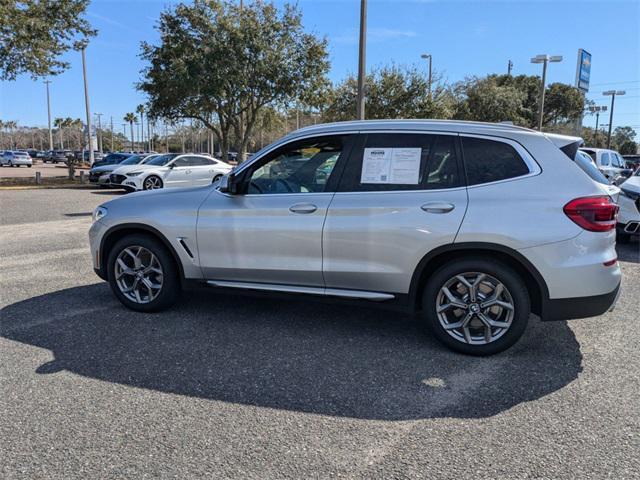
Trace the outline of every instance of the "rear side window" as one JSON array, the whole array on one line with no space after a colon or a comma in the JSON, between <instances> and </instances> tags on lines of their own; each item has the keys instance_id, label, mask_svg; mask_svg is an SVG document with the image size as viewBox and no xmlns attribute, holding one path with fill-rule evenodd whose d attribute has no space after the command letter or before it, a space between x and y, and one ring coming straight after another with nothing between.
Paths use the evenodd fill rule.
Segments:
<instances>
[{"instance_id":1,"label":"rear side window","mask_svg":"<svg viewBox=\"0 0 640 480\"><path fill-rule=\"evenodd\" d=\"M530 172L529 168L515 148L505 142L469 137L461 137L462 141L464 161L468 185L474 185L499 181L526 175Z\"/></svg>"},{"instance_id":2,"label":"rear side window","mask_svg":"<svg viewBox=\"0 0 640 480\"><path fill-rule=\"evenodd\" d=\"M341 191L403 191L454 188L462 185L456 145L458 136L451 135L387 133L376 133L366 135L364 145L356 149L345 170L339 189Z\"/></svg>"}]
</instances>

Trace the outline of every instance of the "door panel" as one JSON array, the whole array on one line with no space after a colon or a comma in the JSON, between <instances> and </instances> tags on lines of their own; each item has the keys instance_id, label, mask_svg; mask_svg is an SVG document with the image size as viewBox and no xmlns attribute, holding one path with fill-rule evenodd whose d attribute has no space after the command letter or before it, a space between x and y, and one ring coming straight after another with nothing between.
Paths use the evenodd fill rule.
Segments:
<instances>
[{"instance_id":1,"label":"door panel","mask_svg":"<svg viewBox=\"0 0 640 480\"><path fill-rule=\"evenodd\" d=\"M460 226L466 209L467 195L465 187L453 190L410 192L378 192L336 193L328 211L323 234L323 270L327 288L344 288L396 293L408 293L412 274L422 257L431 250L445 244L452 243ZM434 208L433 212L425 211L423 207Z\"/></svg>"},{"instance_id":2,"label":"door panel","mask_svg":"<svg viewBox=\"0 0 640 480\"><path fill-rule=\"evenodd\" d=\"M165 187L182 187L189 186L191 179L191 167L181 166L176 166L169 170L165 176L164 183Z\"/></svg>"},{"instance_id":3,"label":"door panel","mask_svg":"<svg viewBox=\"0 0 640 480\"><path fill-rule=\"evenodd\" d=\"M198 249L204 277L210 279L288 284L320 287L324 285L322 274L322 256L321 231L332 193L275 194L265 195L227 195L214 191L200 208L198 224Z\"/></svg>"},{"instance_id":4,"label":"door panel","mask_svg":"<svg viewBox=\"0 0 640 480\"><path fill-rule=\"evenodd\" d=\"M349 152L350 144L348 135L314 137L290 142L255 160L237 174L237 194L229 195L214 191L200 208L198 224L198 246L203 273L206 279L219 280L272 283L323 288L322 261L322 229L328 208L335 189L336 167Z\"/></svg>"},{"instance_id":5,"label":"door panel","mask_svg":"<svg viewBox=\"0 0 640 480\"><path fill-rule=\"evenodd\" d=\"M408 293L413 272L421 259L430 251L442 245L452 243L462 222L467 206L467 193L462 176L460 148L457 135L394 132L369 134L362 138L345 170L336 193L328 210L323 233L323 271L327 288L343 288L403 294Z\"/></svg>"}]
</instances>

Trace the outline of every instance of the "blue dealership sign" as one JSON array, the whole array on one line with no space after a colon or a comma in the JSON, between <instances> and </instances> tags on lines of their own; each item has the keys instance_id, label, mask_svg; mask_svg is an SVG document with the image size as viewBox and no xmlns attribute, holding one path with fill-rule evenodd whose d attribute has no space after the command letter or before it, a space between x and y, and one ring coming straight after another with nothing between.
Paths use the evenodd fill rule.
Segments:
<instances>
[{"instance_id":1,"label":"blue dealership sign","mask_svg":"<svg viewBox=\"0 0 640 480\"><path fill-rule=\"evenodd\" d=\"M591 54L583 49L578 49L578 56L576 78L576 87L582 91L586 93L589 89L590 76L591 64Z\"/></svg>"}]
</instances>

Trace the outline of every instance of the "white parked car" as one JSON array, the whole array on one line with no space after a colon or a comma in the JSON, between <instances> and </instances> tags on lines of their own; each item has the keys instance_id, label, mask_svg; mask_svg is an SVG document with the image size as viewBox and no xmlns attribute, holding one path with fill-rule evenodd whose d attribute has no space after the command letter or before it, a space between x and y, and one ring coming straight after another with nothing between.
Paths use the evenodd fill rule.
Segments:
<instances>
[{"instance_id":1,"label":"white parked car","mask_svg":"<svg viewBox=\"0 0 640 480\"><path fill-rule=\"evenodd\" d=\"M640 235L640 168L638 168L632 176L620 185L620 194L618 198L618 202L620 209L618 219L618 240L622 243L628 241L631 235Z\"/></svg>"},{"instance_id":2,"label":"white parked car","mask_svg":"<svg viewBox=\"0 0 640 480\"><path fill-rule=\"evenodd\" d=\"M11 167L25 165L32 168L32 160L28 153L24 152L16 151L4 151L0 159L0 166L4 166L6 165Z\"/></svg>"},{"instance_id":3,"label":"white parked car","mask_svg":"<svg viewBox=\"0 0 640 480\"><path fill-rule=\"evenodd\" d=\"M171 153L157 156L151 160L140 165L124 165L114 170L110 176L112 186L120 186L130 191L178 187L187 187L208 185L217 181L225 174L231 171L232 167L226 163L203 154L175 154Z\"/></svg>"},{"instance_id":4,"label":"white parked car","mask_svg":"<svg viewBox=\"0 0 640 480\"><path fill-rule=\"evenodd\" d=\"M628 175L630 171L626 168L626 164L622 156L617 152L612 150L596 148L591 148L583 147L580 150L588 154L592 159L598 168L608 179L612 180L621 175Z\"/></svg>"}]
</instances>

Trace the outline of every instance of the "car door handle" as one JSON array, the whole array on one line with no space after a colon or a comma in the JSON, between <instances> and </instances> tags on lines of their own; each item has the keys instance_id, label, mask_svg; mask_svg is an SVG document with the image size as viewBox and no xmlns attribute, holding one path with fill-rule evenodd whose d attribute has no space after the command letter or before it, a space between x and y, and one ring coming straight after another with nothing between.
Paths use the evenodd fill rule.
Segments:
<instances>
[{"instance_id":1,"label":"car door handle","mask_svg":"<svg viewBox=\"0 0 640 480\"><path fill-rule=\"evenodd\" d=\"M422 210L429 213L437 213L439 214L448 213L455 209L455 205L449 203L443 202L429 202L421 206Z\"/></svg>"},{"instance_id":2,"label":"car door handle","mask_svg":"<svg viewBox=\"0 0 640 480\"><path fill-rule=\"evenodd\" d=\"M312 204L306 203L299 203L301 204L296 204L292 205L289 209L292 213L307 214L313 213L317 210L317 206Z\"/></svg>"},{"instance_id":3,"label":"car door handle","mask_svg":"<svg viewBox=\"0 0 640 480\"><path fill-rule=\"evenodd\" d=\"M190 168L189 170L188 168L185 173L188 174L192 173L191 172Z\"/></svg>"}]
</instances>

